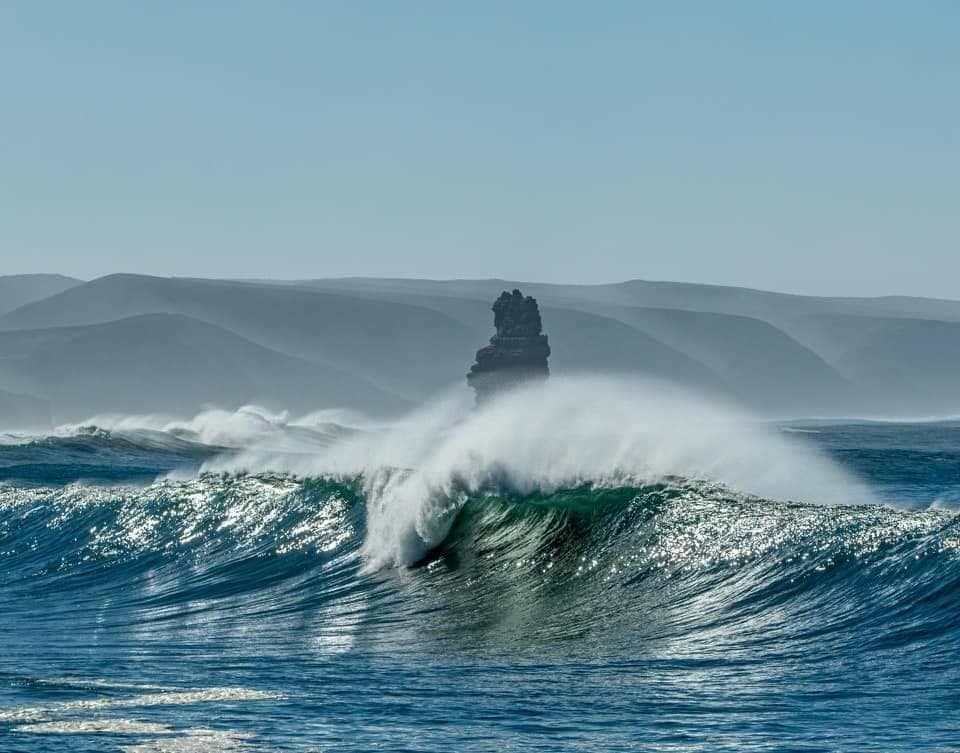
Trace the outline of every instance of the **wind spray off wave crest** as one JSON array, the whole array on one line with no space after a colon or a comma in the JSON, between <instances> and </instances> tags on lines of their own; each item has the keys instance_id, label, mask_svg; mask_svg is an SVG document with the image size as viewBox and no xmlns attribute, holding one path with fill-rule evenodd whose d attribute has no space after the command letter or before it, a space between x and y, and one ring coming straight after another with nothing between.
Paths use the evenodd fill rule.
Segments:
<instances>
[{"instance_id":1,"label":"wind spray off wave crest","mask_svg":"<svg viewBox=\"0 0 960 753\"><path fill-rule=\"evenodd\" d=\"M634 486L670 478L698 479L719 483L738 491L774 499L851 504L873 502L866 489L821 455L732 408L707 401L659 383L586 377L553 379L549 384L519 389L500 396L473 412L461 401L450 396L384 430L358 434L304 458L252 452L209 464L207 469L282 470L305 475L362 478L368 509L366 559L371 568L414 564L443 541L466 498L480 492L520 494L543 493L580 486Z\"/></svg>"}]
</instances>

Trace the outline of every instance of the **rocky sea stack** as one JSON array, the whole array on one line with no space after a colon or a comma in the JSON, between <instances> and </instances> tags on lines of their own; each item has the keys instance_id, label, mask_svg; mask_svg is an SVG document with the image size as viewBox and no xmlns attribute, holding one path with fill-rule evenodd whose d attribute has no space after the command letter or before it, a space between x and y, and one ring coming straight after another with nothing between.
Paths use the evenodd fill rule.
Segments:
<instances>
[{"instance_id":1,"label":"rocky sea stack","mask_svg":"<svg viewBox=\"0 0 960 753\"><path fill-rule=\"evenodd\" d=\"M531 296L524 297L519 290L515 289L511 293L504 291L493 304L495 334L488 345L477 351L476 359L467 376L468 383L476 392L477 405L481 404L497 393L526 381L546 379L549 374L547 359L551 353L547 336L542 333L542 323L537 301Z\"/></svg>"}]
</instances>

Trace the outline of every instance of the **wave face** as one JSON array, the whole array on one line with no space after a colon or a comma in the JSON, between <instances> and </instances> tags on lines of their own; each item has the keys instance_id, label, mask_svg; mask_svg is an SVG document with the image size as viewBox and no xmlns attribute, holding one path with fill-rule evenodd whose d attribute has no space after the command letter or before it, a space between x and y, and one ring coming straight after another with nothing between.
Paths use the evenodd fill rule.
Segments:
<instances>
[{"instance_id":1,"label":"wave face","mask_svg":"<svg viewBox=\"0 0 960 753\"><path fill-rule=\"evenodd\" d=\"M405 750L465 749L862 750L950 750L960 719L960 521L948 492L958 485L960 426L797 423L788 434L717 409L669 395L641 408L611 387L603 407L581 412L566 396L597 388L597 383L565 385L553 396L520 395L466 417L453 400L392 427L378 427L326 416L297 421L248 410L246 416L209 415L185 425L65 430L55 438L14 438L0 445L0 458L32 460L33 477L0 487L0 624L6 659L0 667L0 748L14 750L368 750L389 739ZM77 458L93 457L89 480ZM62 482L71 463L79 477Z\"/></svg>"}]
</instances>

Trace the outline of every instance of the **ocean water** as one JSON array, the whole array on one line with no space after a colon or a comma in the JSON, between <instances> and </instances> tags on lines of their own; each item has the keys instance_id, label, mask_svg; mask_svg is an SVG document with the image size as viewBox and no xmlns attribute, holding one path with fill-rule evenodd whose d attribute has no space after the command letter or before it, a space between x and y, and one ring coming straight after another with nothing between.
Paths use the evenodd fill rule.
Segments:
<instances>
[{"instance_id":1,"label":"ocean water","mask_svg":"<svg viewBox=\"0 0 960 753\"><path fill-rule=\"evenodd\" d=\"M0 751L556 751L960 751L960 422L801 421L767 424L681 396L638 397L633 388L579 383L553 386L549 397L518 395L475 414L453 399L389 427L335 413L293 419L254 409L178 421L153 417L97 417L97 427L66 427L47 437L5 435L0 445Z\"/></svg>"}]
</instances>

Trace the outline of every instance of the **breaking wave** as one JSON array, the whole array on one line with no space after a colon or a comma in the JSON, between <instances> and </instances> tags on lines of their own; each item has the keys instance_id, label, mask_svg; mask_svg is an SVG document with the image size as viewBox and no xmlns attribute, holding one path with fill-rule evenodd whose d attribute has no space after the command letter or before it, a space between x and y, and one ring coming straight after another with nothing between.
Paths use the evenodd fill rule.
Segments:
<instances>
[{"instance_id":1,"label":"breaking wave","mask_svg":"<svg viewBox=\"0 0 960 753\"><path fill-rule=\"evenodd\" d=\"M787 433L730 409L654 385L585 379L552 381L548 389L515 392L474 412L456 393L394 424L380 425L356 416L322 414L298 418L250 407L232 412L211 410L194 417L98 417L46 437L7 436L0 444L0 615L16 632L9 651L39 665L0 672L0 679L30 699L0 714L0 732L42 742L52 736L125 738L123 750L261 750L246 732L207 729L205 705L272 715L298 691L287 675L302 661L349 661L340 685L358 678L363 699L384 674L368 657L388 657L393 667L421 669L433 657L483 656L488 674L504 654L548 666L597 667L606 685L641 653L659 682L663 661L695 688L702 672L714 671L774 688L779 676L807 676L818 694L824 666L840 678L877 658L897 658L879 683L907 685L898 667L935 666L928 689L945 708L956 695L955 655L960 648L960 516L939 495L957 487L960 458L940 436L906 437L907 448L889 446L881 431L856 429L856 457L837 429L821 434ZM95 656L162 656L167 675L143 677L138 687L102 687L68 675L91 673L83 658L93 650ZM180 679L180 660L214 646L218 682ZM858 463L899 492L924 488L926 503L900 506L851 471ZM59 653L65 680L45 676L51 650ZM198 705L186 723L170 712ZM315 663L309 677L328 677Z\"/></svg>"},{"instance_id":2,"label":"breaking wave","mask_svg":"<svg viewBox=\"0 0 960 753\"><path fill-rule=\"evenodd\" d=\"M415 564L447 537L453 522L469 498L491 493L512 495L551 494L560 489L633 488L672 479L718 484L734 492L821 504L861 504L873 501L866 487L815 451L728 407L716 405L663 385L594 378L555 379L547 385L513 391L476 411L468 410L460 394L453 394L390 426L381 426L341 413L323 413L296 419L252 407L233 412L210 410L186 421L154 416L126 417L100 416L80 426L62 427L56 436L0 448L0 470L10 477L37 479L44 471L62 478L86 463L87 478L160 475L185 478L209 472L284 473L299 477L331 479L357 484L367 504L365 558L371 569ZM60 458L56 464L41 456L32 475L29 463L16 462L18 453L36 456L44 447Z\"/></svg>"},{"instance_id":3,"label":"breaking wave","mask_svg":"<svg viewBox=\"0 0 960 753\"><path fill-rule=\"evenodd\" d=\"M586 486L601 488L637 486L677 478L719 483L733 490L773 498L835 504L860 504L873 501L868 489L807 445L802 445L728 407L716 405L663 385L594 378L555 379L548 384L514 391L476 411L464 411L463 401L452 395L394 425L374 431L360 431L308 454L263 449L263 445L206 461L204 470L257 472L266 469L306 476L361 479L368 506L368 539L364 550L371 567L413 564L444 539L454 518L468 498L491 491L525 495Z\"/></svg>"},{"instance_id":4,"label":"breaking wave","mask_svg":"<svg viewBox=\"0 0 960 753\"><path fill-rule=\"evenodd\" d=\"M11 477L16 453L34 457L35 483L0 487L0 526L7 568L0 589L12 609L26 590L82 587L108 593L142 620L161 619L191 604L254 615L291 612L347 587L365 595L385 568L413 567L417 578L441 577L472 584L455 621L483 612L482 605L518 588L525 593L520 612L535 613L540 594L564 590L577 617L556 631L583 630L601 602L644 581L673 582L661 598L683 608L684 622L699 622L714 608L736 612L738 601L723 589L770 590L770 599L801 598L800 585L815 572L833 572L882 594L891 553L908 556L920 580L927 567L948 569L948 582L957 585L957 522L946 509L902 510L875 504L866 486L810 446L736 412L659 386L595 379L554 380L548 388L516 391L477 411L466 410L461 396L453 395L391 426L374 425L356 417L320 415L296 419L250 407L237 412L209 411L185 422L167 418L116 417L62 429L53 437L9 441L0 448L0 467ZM912 583L898 598L930 598L944 583L917 591ZM69 469L86 468L84 480L51 487ZM117 484L104 469L143 482ZM809 580L811 587L824 588L824 577ZM710 609L698 599L721 600Z\"/></svg>"},{"instance_id":5,"label":"breaking wave","mask_svg":"<svg viewBox=\"0 0 960 753\"><path fill-rule=\"evenodd\" d=\"M301 480L263 473L257 476L208 475L189 481L168 480L128 490L82 487L0 490L0 534L5 543L5 573L0 581L0 607L15 611L42 595L83 591L92 611L110 602L109 620L133 620L145 630L188 612L208 623L279 619L336 605L338 620L326 622L330 644L395 635L398 626L440 611L445 617L429 624L442 637L480 633L488 640L530 641L604 633L614 640L648 631L650 640L683 640L702 650L718 651L717 640L733 649L749 639L773 646L777 637L812 635L839 620L843 632L870 623L869 641L909 640L919 628L927 640L939 633L958 641L948 595L960 588L960 524L956 515L944 510L903 511L883 506L823 506L751 497L710 482L676 479L646 484L558 486L551 491L463 490L450 507L437 513L446 520L398 592L384 588L393 581L369 569L370 547L382 534L382 521L369 522L363 481ZM69 600L51 608L44 620L77 619L80 606ZM842 614L833 606L846 599Z\"/></svg>"}]
</instances>

